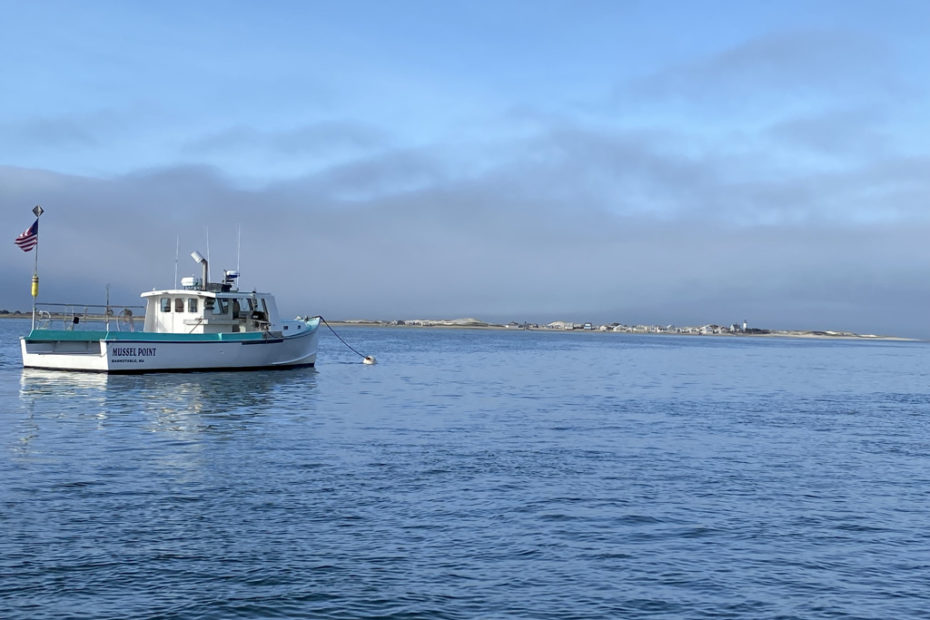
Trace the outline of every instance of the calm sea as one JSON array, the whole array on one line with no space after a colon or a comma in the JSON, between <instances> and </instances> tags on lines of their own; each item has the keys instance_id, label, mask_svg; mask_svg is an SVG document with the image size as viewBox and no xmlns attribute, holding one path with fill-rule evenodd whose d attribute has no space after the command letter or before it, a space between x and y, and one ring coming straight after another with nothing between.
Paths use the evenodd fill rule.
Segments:
<instances>
[{"instance_id":1,"label":"calm sea","mask_svg":"<svg viewBox=\"0 0 930 620\"><path fill-rule=\"evenodd\" d=\"M21 370L16 337L28 327L23 321L0 320L0 618L700 618L913 618L930 616L930 346L926 343L617 335L592 333L345 328L338 330L354 347L379 359L366 367L331 334L324 334L317 369L264 372L106 376Z\"/></svg>"}]
</instances>

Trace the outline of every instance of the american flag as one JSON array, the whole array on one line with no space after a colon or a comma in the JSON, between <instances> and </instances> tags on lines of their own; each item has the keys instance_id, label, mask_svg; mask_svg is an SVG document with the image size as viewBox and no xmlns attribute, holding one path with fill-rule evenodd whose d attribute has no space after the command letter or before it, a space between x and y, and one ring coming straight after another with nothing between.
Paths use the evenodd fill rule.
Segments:
<instances>
[{"instance_id":1,"label":"american flag","mask_svg":"<svg viewBox=\"0 0 930 620\"><path fill-rule=\"evenodd\" d=\"M38 218L28 229L27 229L16 238L15 242L24 252L28 252L32 250L37 246L38 240Z\"/></svg>"}]
</instances>

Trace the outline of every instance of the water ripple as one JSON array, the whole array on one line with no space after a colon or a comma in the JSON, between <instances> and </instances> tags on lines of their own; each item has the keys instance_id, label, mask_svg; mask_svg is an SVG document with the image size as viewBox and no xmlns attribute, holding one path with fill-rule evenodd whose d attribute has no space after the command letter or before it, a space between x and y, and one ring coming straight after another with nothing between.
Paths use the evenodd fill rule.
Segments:
<instances>
[{"instance_id":1,"label":"water ripple","mask_svg":"<svg viewBox=\"0 0 930 620\"><path fill-rule=\"evenodd\" d=\"M0 468L0 618L464 618L727 617L731 618L922 617L930 606L930 538L924 521L930 505L926 460L930 450L930 352L923 343L839 343L440 330L352 329L351 339L379 355L379 366L350 363L334 340L323 339L319 370L111 377L23 371L15 364L0 365L0 386L5 400ZM12 343L0 359L16 359Z\"/></svg>"}]
</instances>

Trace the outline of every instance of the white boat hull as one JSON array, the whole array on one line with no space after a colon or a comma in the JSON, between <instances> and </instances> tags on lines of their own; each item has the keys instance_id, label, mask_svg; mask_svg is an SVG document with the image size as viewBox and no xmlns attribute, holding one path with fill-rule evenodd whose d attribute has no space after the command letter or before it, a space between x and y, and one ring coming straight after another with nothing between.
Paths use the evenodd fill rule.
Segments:
<instances>
[{"instance_id":1,"label":"white boat hull","mask_svg":"<svg viewBox=\"0 0 930 620\"><path fill-rule=\"evenodd\" d=\"M315 365L319 332L319 319L307 321L307 328L299 334L287 337L266 335L260 338L239 339L205 338L172 339L171 335L138 333L122 335L119 339L67 337L55 338L21 337L23 367L32 368L120 373L275 368Z\"/></svg>"}]
</instances>

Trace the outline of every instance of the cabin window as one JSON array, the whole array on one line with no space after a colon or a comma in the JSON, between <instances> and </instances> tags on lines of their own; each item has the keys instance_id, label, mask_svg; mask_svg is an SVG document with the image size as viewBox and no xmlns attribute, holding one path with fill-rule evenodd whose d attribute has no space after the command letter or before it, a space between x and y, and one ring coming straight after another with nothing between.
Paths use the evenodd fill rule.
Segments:
<instances>
[{"instance_id":1,"label":"cabin window","mask_svg":"<svg viewBox=\"0 0 930 620\"><path fill-rule=\"evenodd\" d=\"M226 315L228 312L228 301L224 299L220 299L218 298L213 308L213 313L216 315Z\"/></svg>"},{"instance_id":2,"label":"cabin window","mask_svg":"<svg viewBox=\"0 0 930 620\"><path fill-rule=\"evenodd\" d=\"M175 298L175 302L174 311L177 312L183 312L184 310L184 299L182 298Z\"/></svg>"},{"instance_id":3,"label":"cabin window","mask_svg":"<svg viewBox=\"0 0 930 620\"><path fill-rule=\"evenodd\" d=\"M252 309L251 315L253 319L260 321L269 321L269 315L267 310L267 306L264 299L260 300L250 300L250 305Z\"/></svg>"},{"instance_id":4,"label":"cabin window","mask_svg":"<svg viewBox=\"0 0 930 620\"><path fill-rule=\"evenodd\" d=\"M239 318L240 310L240 303L238 299L233 299L233 318L235 319Z\"/></svg>"},{"instance_id":5,"label":"cabin window","mask_svg":"<svg viewBox=\"0 0 930 620\"><path fill-rule=\"evenodd\" d=\"M161 306L161 312L171 312L171 302L170 298L160 298Z\"/></svg>"},{"instance_id":6,"label":"cabin window","mask_svg":"<svg viewBox=\"0 0 930 620\"><path fill-rule=\"evenodd\" d=\"M197 298L193 297L188 299L188 313L198 313L198 302Z\"/></svg>"}]
</instances>

